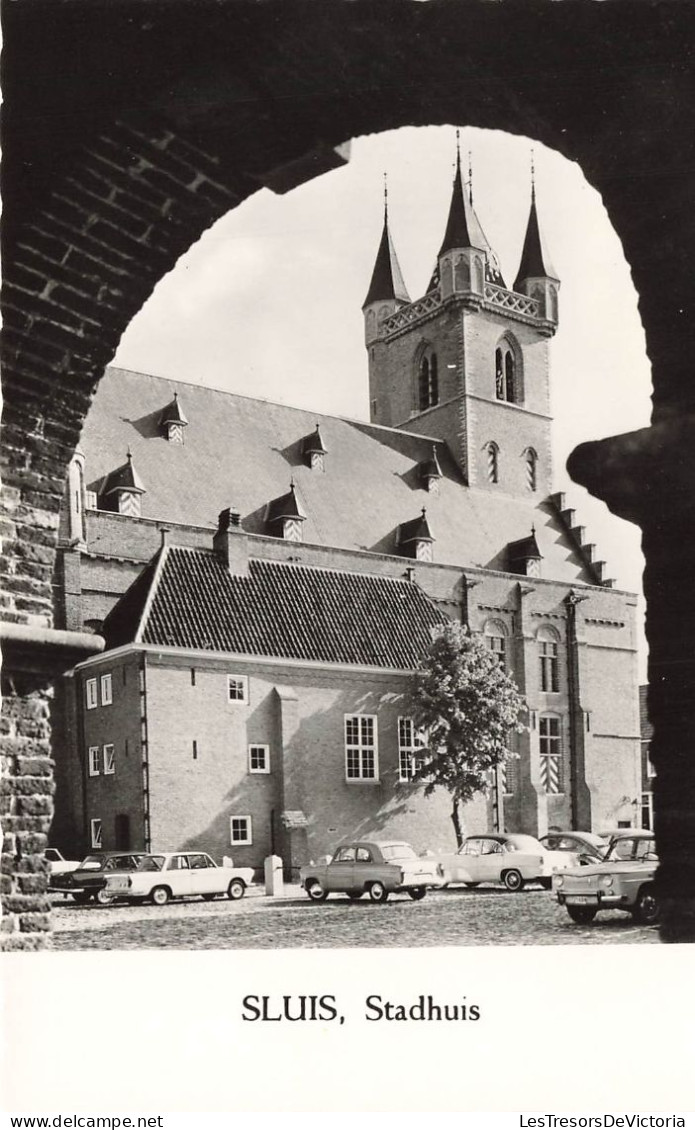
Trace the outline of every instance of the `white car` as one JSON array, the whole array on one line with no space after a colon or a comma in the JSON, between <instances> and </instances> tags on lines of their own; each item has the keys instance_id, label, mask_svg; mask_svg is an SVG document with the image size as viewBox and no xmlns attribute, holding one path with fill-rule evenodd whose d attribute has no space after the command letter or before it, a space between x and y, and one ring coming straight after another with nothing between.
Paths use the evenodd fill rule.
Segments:
<instances>
[{"instance_id":1,"label":"white car","mask_svg":"<svg viewBox=\"0 0 695 1130\"><path fill-rule=\"evenodd\" d=\"M172 898L200 896L207 901L225 895L232 899L241 899L247 888L253 884L254 869L217 865L209 854L202 852L165 852L148 854L140 862L136 871L107 875L104 895L112 899L123 898L138 900L149 900L156 905L164 905Z\"/></svg>"},{"instance_id":2,"label":"white car","mask_svg":"<svg viewBox=\"0 0 695 1130\"><path fill-rule=\"evenodd\" d=\"M76 870L80 865L81 861L75 860L66 860L58 849L53 847L47 847L44 852L44 857L48 863L49 873L49 890L54 890L54 880L57 875L66 875Z\"/></svg>"},{"instance_id":3,"label":"white car","mask_svg":"<svg viewBox=\"0 0 695 1130\"><path fill-rule=\"evenodd\" d=\"M548 850L535 838L528 834L487 834L467 837L456 853L437 856L442 871L444 884L461 883L473 888L483 883L502 883L509 891L520 891L527 882L536 882L549 889L551 885L553 874L576 866L577 856L572 852Z\"/></svg>"}]
</instances>

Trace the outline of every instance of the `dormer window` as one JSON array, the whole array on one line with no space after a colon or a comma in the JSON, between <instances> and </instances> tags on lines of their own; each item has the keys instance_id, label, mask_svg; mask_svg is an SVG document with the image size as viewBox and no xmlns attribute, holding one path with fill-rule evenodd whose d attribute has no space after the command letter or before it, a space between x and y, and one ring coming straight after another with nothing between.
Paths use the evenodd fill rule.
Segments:
<instances>
[{"instance_id":1,"label":"dormer window","mask_svg":"<svg viewBox=\"0 0 695 1130\"><path fill-rule=\"evenodd\" d=\"M178 393L174 393L174 398L161 413L160 420L160 426L165 436L170 443L184 445L184 430L188 423L178 398Z\"/></svg>"},{"instance_id":2,"label":"dormer window","mask_svg":"<svg viewBox=\"0 0 695 1130\"><path fill-rule=\"evenodd\" d=\"M397 536L397 546L402 554L420 561L429 562L433 561L433 548L434 538L426 516L426 509L423 508L420 517L399 526Z\"/></svg>"},{"instance_id":3,"label":"dormer window","mask_svg":"<svg viewBox=\"0 0 695 1130\"><path fill-rule=\"evenodd\" d=\"M314 471L325 471L325 457L327 452L324 446L320 432L319 424L317 422L315 430L311 435L305 437L302 441L302 454L307 465Z\"/></svg>"},{"instance_id":4,"label":"dormer window","mask_svg":"<svg viewBox=\"0 0 695 1130\"><path fill-rule=\"evenodd\" d=\"M442 477L442 471L438 459L436 445L432 445L431 457L420 464L420 476L423 487L430 493L439 493L439 483Z\"/></svg>"},{"instance_id":5,"label":"dormer window","mask_svg":"<svg viewBox=\"0 0 695 1130\"><path fill-rule=\"evenodd\" d=\"M278 537L288 541L299 542L303 541L303 523L306 519L297 498L295 484L292 482L288 493L269 503L266 516L266 524L268 532L271 536Z\"/></svg>"},{"instance_id":6,"label":"dormer window","mask_svg":"<svg viewBox=\"0 0 695 1130\"><path fill-rule=\"evenodd\" d=\"M508 548L510 572L531 577L541 577L541 570L542 556L536 538L535 529L532 525L530 536L509 544Z\"/></svg>"},{"instance_id":7,"label":"dormer window","mask_svg":"<svg viewBox=\"0 0 695 1130\"><path fill-rule=\"evenodd\" d=\"M135 468L131 451L129 449L126 463L107 475L104 481L100 492L101 498L101 509L110 510L132 517L141 517L141 498L146 489Z\"/></svg>"},{"instance_id":8,"label":"dormer window","mask_svg":"<svg viewBox=\"0 0 695 1130\"><path fill-rule=\"evenodd\" d=\"M435 406L439 403L438 371L437 355L431 350L427 350L421 358L418 371L418 410L423 411Z\"/></svg>"}]
</instances>

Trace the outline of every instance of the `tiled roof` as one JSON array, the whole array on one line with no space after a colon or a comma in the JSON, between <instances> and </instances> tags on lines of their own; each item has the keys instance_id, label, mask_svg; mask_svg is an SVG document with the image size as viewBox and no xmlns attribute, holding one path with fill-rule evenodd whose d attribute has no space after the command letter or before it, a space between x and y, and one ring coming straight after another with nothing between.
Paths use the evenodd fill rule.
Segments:
<instances>
[{"instance_id":1,"label":"tiled roof","mask_svg":"<svg viewBox=\"0 0 695 1130\"><path fill-rule=\"evenodd\" d=\"M258 656L409 670L416 666L431 640L431 629L447 619L414 582L375 575L349 573L262 560L250 560L248 576L232 576L215 552L172 546L164 548L147 569L147 584L135 581L103 625L109 647L124 642L124 634L146 644Z\"/></svg>"},{"instance_id":2,"label":"tiled roof","mask_svg":"<svg viewBox=\"0 0 695 1130\"><path fill-rule=\"evenodd\" d=\"M125 490L141 494L145 493L146 489L134 466L132 455L129 449L126 462L106 475L99 492L104 497L118 490Z\"/></svg>"},{"instance_id":3,"label":"tiled roof","mask_svg":"<svg viewBox=\"0 0 695 1130\"><path fill-rule=\"evenodd\" d=\"M219 511L231 506L240 512L244 531L264 535L268 502L285 494L293 477L304 513L303 540L310 544L393 555L398 526L412 519L424 503L437 536L435 561L445 564L507 569L507 543L525 537L534 523L547 577L570 583L595 583L551 504L530 495L524 499L466 486L445 442L426 436L284 406L193 384L185 384L150 375L109 368L100 382L80 440L85 457L85 477L88 489L97 490L104 475L120 464L129 445L148 491L142 497L142 516L167 523L216 528ZM189 422L183 445L169 443L161 433L161 411L178 389ZM324 474L309 469L301 442L318 424L327 455ZM420 466L432 457L433 444L442 473L437 494L424 491Z\"/></svg>"}]
</instances>

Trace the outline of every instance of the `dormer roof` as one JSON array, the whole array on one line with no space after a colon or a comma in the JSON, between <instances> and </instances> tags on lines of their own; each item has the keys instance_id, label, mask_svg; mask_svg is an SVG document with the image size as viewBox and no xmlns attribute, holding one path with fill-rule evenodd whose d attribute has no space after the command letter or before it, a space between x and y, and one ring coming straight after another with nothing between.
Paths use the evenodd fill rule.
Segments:
<instances>
[{"instance_id":1,"label":"dormer roof","mask_svg":"<svg viewBox=\"0 0 695 1130\"><path fill-rule=\"evenodd\" d=\"M113 471L106 475L100 493L105 498L114 492L125 491L132 493L142 494L146 492L146 488L135 468L131 451L128 450L126 462Z\"/></svg>"},{"instance_id":2,"label":"dormer roof","mask_svg":"<svg viewBox=\"0 0 695 1130\"><path fill-rule=\"evenodd\" d=\"M435 539L430 527L426 514L426 510L423 506L420 516L408 522L404 523L399 527L398 544L402 546L418 541L434 542Z\"/></svg>"},{"instance_id":3,"label":"dormer roof","mask_svg":"<svg viewBox=\"0 0 695 1130\"><path fill-rule=\"evenodd\" d=\"M509 561L512 571L516 571L516 567L529 561L534 560L541 561L543 556L539 548L536 537L535 527L532 527L530 536L518 540L510 543L508 547Z\"/></svg>"},{"instance_id":4,"label":"dormer roof","mask_svg":"<svg viewBox=\"0 0 695 1130\"><path fill-rule=\"evenodd\" d=\"M320 427L317 422L315 431L304 437L302 441L302 455L309 456L313 454L327 454L327 450L324 445L320 432Z\"/></svg>"},{"instance_id":5,"label":"dormer roof","mask_svg":"<svg viewBox=\"0 0 695 1130\"><path fill-rule=\"evenodd\" d=\"M426 481L430 479L442 479L442 471L438 459L436 445L433 443L430 458L423 461L420 465L421 478Z\"/></svg>"},{"instance_id":6,"label":"dormer roof","mask_svg":"<svg viewBox=\"0 0 695 1130\"><path fill-rule=\"evenodd\" d=\"M372 303L385 300L395 300L404 304L409 304L411 300L408 294L390 233L387 210L385 208L383 230L368 292L363 305L363 309Z\"/></svg>"},{"instance_id":7,"label":"dormer roof","mask_svg":"<svg viewBox=\"0 0 695 1130\"><path fill-rule=\"evenodd\" d=\"M183 411L177 394L175 391L173 399L163 410L160 419L161 426L164 427L170 424L178 424L184 426L188 426L188 421Z\"/></svg>"},{"instance_id":8,"label":"dormer roof","mask_svg":"<svg viewBox=\"0 0 695 1130\"><path fill-rule=\"evenodd\" d=\"M269 524L286 519L297 519L303 521L307 518L302 509L298 500L294 483L291 483L290 490L282 496L271 501L268 505L266 520Z\"/></svg>"}]
</instances>

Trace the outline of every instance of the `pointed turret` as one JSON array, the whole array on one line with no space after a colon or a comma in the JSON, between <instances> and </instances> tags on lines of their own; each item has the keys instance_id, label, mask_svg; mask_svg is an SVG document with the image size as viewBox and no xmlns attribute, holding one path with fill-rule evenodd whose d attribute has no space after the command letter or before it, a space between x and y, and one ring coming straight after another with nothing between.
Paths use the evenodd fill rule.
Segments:
<instances>
[{"instance_id":1,"label":"pointed turret","mask_svg":"<svg viewBox=\"0 0 695 1130\"><path fill-rule=\"evenodd\" d=\"M461 169L460 152L457 135L457 158L451 199L446 229L429 289L440 284L443 299L454 293L467 293L483 296L485 281L491 282L499 286L505 286L496 255L489 244L473 207L470 172L468 193L464 187Z\"/></svg>"},{"instance_id":2,"label":"pointed turret","mask_svg":"<svg viewBox=\"0 0 695 1130\"><path fill-rule=\"evenodd\" d=\"M428 521L426 510L423 506L420 516L399 526L397 533L397 547L402 555L425 561L433 561L433 544L435 539Z\"/></svg>"},{"instance_id":3,"label":"pointed turret","mask_svg":"<svg viewBox=\"0 0 695 1130\"><path fill-rule=\"evenodd\" d=\"M362 309L365 317L365 338L368 345L379 336L381 323L402 306L408 305L410 301L391 236L388 219L388 201L385 188L384 220L383 229L370 284Z\"/></svg>"},{"instance_id":4,"label":"pointed turret","mask_svg":"<svg viewBox=\"0 0 695 1130\"><path fill-rule=\"evenodd\" d=\"M160 426L167 439L172 443L183 444L184 440L184 434L183 429L189 424L183 410L176 391L173 400L168 404L162 412L160 418Z\"/></svg>"},{"instance_id":5,"label":"pointed turret","mask_svg":"<svg viewBox=\"0 0 695 1130\"><path fill-rule=\"evenodd\" d=\"M531 205L519 269L514 284L514 290L536 300L539 304L539 317L554 324L558 323L558 296L560 282L549 258L541 233L537 214L534 171L532 167Z\"/></svg>"},{"instance_id":6,"label":"pointed turret","mask_svg":"<svg viewBox=\"0 0 695 1130\"><path fill-rule=\"evenodd\" d=\"M129 448L126 462L107 475L99 492L101 496L101 509L113 510L134 517L139 517L141 513L141 496L146 493L146 489L134 465L132 453Z\"/></svg>"}]
</instances>

